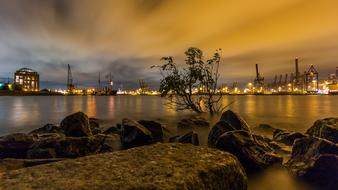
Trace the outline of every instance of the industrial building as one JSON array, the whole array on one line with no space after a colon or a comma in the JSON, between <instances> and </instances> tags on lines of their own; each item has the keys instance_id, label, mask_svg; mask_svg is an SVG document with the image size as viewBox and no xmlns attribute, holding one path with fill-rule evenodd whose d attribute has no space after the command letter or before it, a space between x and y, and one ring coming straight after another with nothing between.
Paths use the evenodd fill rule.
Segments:
<instances>
[{"instance_id":1,"label":"industrial building","mask_svg":"<svg viewBox=\"0 0 338 190\"><path fill-rule=\"evenodd\" d=\"M38 72L28 68L22 68L18 70L17 70L14 75L14 80L16 85L21 85L24 91L39 91L39 76Z\"/></svg>"}]
</instances>

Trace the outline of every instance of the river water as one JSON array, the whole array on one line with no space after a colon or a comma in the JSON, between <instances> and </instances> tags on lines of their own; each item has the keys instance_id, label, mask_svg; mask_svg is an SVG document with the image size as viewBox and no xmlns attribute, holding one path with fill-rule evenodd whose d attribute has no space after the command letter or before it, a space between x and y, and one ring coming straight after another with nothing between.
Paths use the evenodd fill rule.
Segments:
<instances>
[{"instance_id":1,"label":"river water","mask_svg":"<svg viewBox=\"0 0 338 190\"><path fill-rule=\"evenodd\" d=\"M0 136L16 132L28 132L47 123L53 123L58 124L65 116L78 111L83 111L91 117L95 117L101 119L103 128L115 125L120 122L123 118L160 120L168 126L173 135L187 132L183 130L177 130L176 125L178 120L195 114L188 112L177 112L175 109L165 106L166 100L156 96L114 96L106 97L102 96L98 97L92 96L45 96L41 97L35 96L19 97L21 96L13 96L11 97L0 97ZM322 96L314 95L312 96L224 96L222 101L224 105L234 102L229 108L237 112L248 122L251 127L254 127L261 123L266 123L278 128L282 128L296 131L305 132L318 118L333 117L338 117L338 96ZM310 189L305 185L301 184L290 177L285 170L278 168L272 168L263 174L254 178L254 180L250 180L250 189ZM206 143L209 129L197 129L202 144ZM208 119L213 123L217 121L219 116L210 117L207 115L201 115Z\"/></svg>"},{"instance_id":2,"label":"river water","mask_svg":"<svg viewBox=\"0 0 338 190\"><path fill-rule=\"evenodd\" d=\"M21 97L23 96L3 97L0 96L0 135L16 132L27 132L37 127L40 127L47 123L59 123L65 116L78 111L83 111L91 117L95 117L103 120L106 127L113 125L119 122L125 117L133 119L162 119L169 124L167 126L175 131L176 121L193 114L189 112L177 112L173 109L165 106L166 100L156 96L112 96L108 97L102 96L44 96L40 97L34 96ZM267 123L279 128L283 128L291 130L303 132L312 125L316 119L333 116L338 116L338 96L315 96L223 96L223 104L234 102L229 108L239 113L253 127L261 123ZM219 118L216 116L210 120L214 121Z\"/></svg>"}]
</instances>

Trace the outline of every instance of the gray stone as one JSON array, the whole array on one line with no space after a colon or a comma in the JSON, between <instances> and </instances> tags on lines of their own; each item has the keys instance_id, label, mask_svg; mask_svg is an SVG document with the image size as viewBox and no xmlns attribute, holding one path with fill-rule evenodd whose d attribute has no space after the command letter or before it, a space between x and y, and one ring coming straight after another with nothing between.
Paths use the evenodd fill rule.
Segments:
<instances>
[{"instance_id":1,"label":"gray stone","mask_svg":"<svg viewBox=\"0 0 338 190\"><path fill-rule=\"evenodd\" d=\"M53 124L46 124L46 125L40 128L34 130L29 133L30 134L37 134L52 133L58 133L63 134L64 132L61 127L57 126Z\"/></svg>"},{"instance_id":2,"label":"gray stone","mask_svg":"<svg viewBox=\"0 0 338 190\"><path fill-rule=\"evenodd\" d=\"M148 120L141 120L137 122L142 125L150 131L154 142L159 142L163 141L163 139L164 133L163 128L161 124L157 122Z\"/></svg>"},{"instance_id":3,"label":"gray stone","mask_svg":"<svg viewBox=\"0 0 338 190\"><path fill-rule=\"evenodd\" d=\"M55 151L54 148L43 148L45 149L39 148L34 148L27 151L26 159L27 158L28 159L41 159L56 158L57 156Z\"/></svg>"},{"instance_id":4,"label":"gray stone","mask_svg":"<svg viewBox=\"0 0 338 190\"><path fill-rule=\"evenodd\" d=\"M89 119L87 115L82 112L78 112L68 116L62 121L60 125L66 135L66 136L75 137L92 136L92 133L90 127Z\"/></svg>"},{"instance_id":5,"label":"gray stone","mask_svg":"<svg viewBox=\"0 0 338 190\"><path fill-rule=\"evenodd\" d=\"M98 134L94 136L95 138L96 139L101 142L100 145L101 146L99 151L97 152L102 153L107 152L111 152L123 149L120 141L120 136L116 134L111 134L107 135L103 134Z\"/></svg>"},{"instance_id":6,"label":"gray stone","mask_svg":"<svg viewBox=\"0 0 338 190\"><path fill-rule=\"evenodd\" d=\"M25 158L27 152L29 148L36 140L34 137L26 134L20 133L15 133L6 136L0 137L0 159L3 158Z\"/></svg>"},{"instance_id":7,"label":"gray stone","mask_svg":"<svg viewBox=\"0 0 338 190\"><path fill-rule=\"evenodd\" d=\"M279 142L283 143L287 145L293 145L294 141L297 139L302 138L307 136L299 132L290 131L278 129L276 129L273 134L273 140Z\"/></svg>"},{"instance_id":8,"label":"gray stone","mask_svg":"<svg viewBox=\"0 0 338 190\"><path fill-rule=\"evenodd\" d=\"M199 141L198 134L194 131L192 131L188 133L181 136L176 136L169 139L169 142L173 142L184 143L192 144L197 146L199 145Z\"/></svg>"},{"instance_id":9,"label":"gray stone","mask_svg":"<svg viewBox=\"0 0 338 190\"><path fill-rule=\"evenodd\" d=\"M216 123L210 131L208 137L208 146L213 148L215 147L218 140L221 135L227 132L235 130L237 130L227 122L223 120L221 120L217 123Z\"/></svg>"},{"instance_id":10,"label":"gray stone","mask_svg":"<svg viewBox=\"0 0 338 190\"><path fill-rule=\"evenodd\" d=\"M197 116L189 118L182 119L182 120L178 122L177 127L180 128L185 128L202 127L209 127L210 123L203 118L201 117L195 117Z\"/></svg>"},{"instance_id":11,"label":"gray stone","mask_svg":"<svg viewBox=\"0 0 338 190\"><path fill-rule=\"evenodd\" d=\"M227 132L220 136L216 144L216 148L225 151L229 152L235 155L243 165L247 172L254 172L259 171L268 167L272 165L277 164L281 165L283 160L282 158L274 153L271 147L266 144L262 142L262 139L258 139L257 136L252 136L249 132L241 130L242 131L239 130Z\"/></svg>"},{"instance_id":12,"label":"gray stone","mask_svg":"<svg viewBox=\"0 0 338 190\"><path fill-rule=\"evenodd\" d=\"M323 189L336 189L338 186L338 145L331 142L327 140L315 137L307 137L296 140L293 146L291 158L286 165L294 175L303 179Z\"/></svg>"},{"instance_id":13,"label":"gray stone","mask_svg":"<svg viewBox=\"0 0 338 190\"><path fill-rule=\"evenodd\" d=\"M77 137L79 138L71 137L65 137L67 138L55 139L47 139L38 141L31 145L29 152L29 158L44 158L43 155L49 158L53 155L57 158L73 158L80 157L92 154L95 154L99 152L103 142L103 138L87 137Z\"/></svg>"},{"instance_id":14,"label":"gray stone","mask_svg":"<svg viewBox=\"0 0 338 190\"><path fill-rule=\"evenodd\" d=\"M326 139L333 142L334 143L338 143L338 118L328 118L324 119L318 120L313 124L313 126L307 130L306 134L317 137Z\"/></svg>"},{"instance_id":15,"label":"gray stone","mask_svg":"<svg viewBox=\"0 0 338 190\"><path fill-rule=\"evenodd\" d=\"M167 143L169 144L158 144L134 148L124 151L96 155L70 160L68 160L7 172L0 175L0 186L3 190L30 189L49 189L53 190L60 189L66 190L71 189L79 189L124 190L128 189L151 190L159 189L172 190L186 190L190 189L209 190L243 190L247 189L247 178L245 173L237 159L231 154L213 149L184 144Z\"/></svg>"},{"instance_id":16,"label":"gray stone","mask_svg":"<svg viewBox=\"0 0 338 190\"><path fill-rule=\"evenodd\" d=\"M120 134L120 131L117 127L113 126L111 127L110 127L103 132L103 134L108 134L106 135L113 134Z\"/></svg>"},{"instance_id":17,"label":"gray stone","mask_svg":"<svg viewBox=\"0 0 338 190\"><path fill-rule=\"evenodd\" d=\"M231 110L226 110L222 115L220 119L220 121L224 121L226 122L233 127L233 128L237 130L241 130L250 131L250 127L249 126L243 118L241 117L236 113Z\"/></svg>"},{"instance_id":18,"label":"gray stone","mask_svg":"<svg viewBox=\"0 0 338 190\"><path fill-rule=\"evenodd\" d=\"M90 128L93 135L95 135L101 133L102 133L102 131L100 127L99 120L95 118L90 118L89 121Z\"/></svg>"},{"instance_id":19,"label":"gray stone","mask_svg":"<svg viewBox=\"0 0 338 190\"><path fill-rule=\"evenodd\" d=\"M121 136L120 134L122 144L125 148L129 148L139 146L150 144L153 142L152 133L147 128L135 121L126 118L122 120L121 131Z\"/></svg>"}]
</instances>

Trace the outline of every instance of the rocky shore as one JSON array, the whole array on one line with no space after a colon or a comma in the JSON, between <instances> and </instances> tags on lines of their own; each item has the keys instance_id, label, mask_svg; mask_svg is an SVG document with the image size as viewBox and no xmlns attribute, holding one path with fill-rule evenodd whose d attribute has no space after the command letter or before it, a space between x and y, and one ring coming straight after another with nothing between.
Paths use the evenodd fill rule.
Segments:
<instances>
[{"instance_id":1,"label":"rocky shore","mask_svg":"<svg viewBox=\"0 0 338 190\"><path fill-rule=\"evenodd\" d=\"M62 120L59 125L48 124L27 134L17 133L0 137L0 187L4 189L247 189L247 176L261 172L272 166L278 166L287 168L291 174L305 182L321 189L335 189L338 185L338 118L329 118L318 120L304 133L295 132L276 128L266 124L262 124L256 127L250 127L238 114L230 110L223 113L219 121L211 128L208 138L208 147L200 146L198 135L193 129L197 127L210 127L209 122L199 117L184 119L178 123L177 127L191 129L191 131L181 136L169 135L168 129L159 122L146 120L135 121L125 118L119 125L104 130L100 127L99 120L94 118L90 118L82 112L75 113Z\"/></svg>"}]
</instances>

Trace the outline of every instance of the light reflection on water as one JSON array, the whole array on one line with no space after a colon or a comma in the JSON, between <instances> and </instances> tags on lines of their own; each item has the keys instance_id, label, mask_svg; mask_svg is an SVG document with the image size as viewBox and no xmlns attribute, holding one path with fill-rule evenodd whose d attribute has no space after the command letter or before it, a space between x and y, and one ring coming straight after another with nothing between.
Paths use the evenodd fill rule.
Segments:
<instances>
[{"instance_id":1,"label":"light reflection on water","mask_svg":"<svg viewBox=\"0 0 338 190\"><path fill-rule=\"evenodd\" d=\"M39 127L47 123L58 123L67 115L78 111L82 111L86 113L91 117L96 117L104 120L107 126L120 122L122 118L127 117L133 119L163 119L168 122L168 127L174 129L176 124L177 120L192 114L189 112L176 112L174 109L168 108L163 104L167 101L159 97L147 96L121 96L113 97L77 96L64 97L60 95L53 97L0 97L0 135L15 132L26 132L34 128ZM224 106L234 101L230 108L241 114L248 122L251 126L255 126L261 123L268 123L280 128L284 128L292 130L304 132L317 119L325 117L338 116L338 96L224 96L223 101ZM217 121L218 117L212 117L212 122Z\"/></svg>"},{"instance_id":2,"label":"light reflection on water","mask_svg":"<svg viewBox=\"0 0 338 190\"><path fill-rule=\"evenodd\" d=\"M177 112L164 106L165 100L159 97L145 96L123 96L111 97L73 96L67 97L0 97L0 135L16 132L28 132L33 129L42 126L47 123L59 123L65 116L78 111L82 111L86 113L91 117L96 117L104 121L104 127L108 127L120 122L122 118L126 117L137 120L142 119L153 119L151 120L163 119L173 134L187 132L189 129L177 131L176 125L177 121L192 114L189 112ZM239 113L244 117L251 126L255 126L261 123L267 123L279 128L283 128L303 132L312 125L316 119L327 117L338 116L338 96L225 96L222 103L226 105L233 101L235 102L229 107ZM277 168L271 168L261 175L249 178L249 189L257 190L272 189L309 189L289 176L285 169ZM209 129L202 128L196 130L199 135L201 144L205 145L207 141L207 137ZM209 118L213 124L218 120L219 116L211 117L204 115L204 117Z\"/></svg>"}]
</instances>

